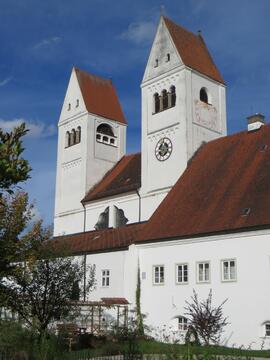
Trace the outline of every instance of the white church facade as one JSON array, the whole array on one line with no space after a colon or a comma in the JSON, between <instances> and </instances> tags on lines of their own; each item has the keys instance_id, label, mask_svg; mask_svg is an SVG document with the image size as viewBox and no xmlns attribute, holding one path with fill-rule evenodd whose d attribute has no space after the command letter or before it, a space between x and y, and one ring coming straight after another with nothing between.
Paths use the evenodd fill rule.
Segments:
<instances>
[{"instance_id":1,"label":"white church facade","mask_svg":"<svg viewBox=\"0 0 270 360\"><path fill-rule=\"evenodd\" d=\"M138 267L141 281L141 307L148 323L155 328L165 326L179 332L185 332L185 301L190 299L194 288L200 299L205 299L212 288L214 303L218 305L227 298L223 311L229 322L222 337L223 344L250 345L259 348L262 342L270 347L270 228L269 198L270 130L259 113L249 119L248 131L226 137L226 85L211 56L201 35L195 35L162 16L160 20L142 81L141 153L126 154L126 120L112 82L73 68L59 121L56 192L54 228L55 240L70 247L73 254L96 267L97 286L90 296L91 300L114 299L115 304L127 303L134 309Z\"/></svg>"}]
</instances>

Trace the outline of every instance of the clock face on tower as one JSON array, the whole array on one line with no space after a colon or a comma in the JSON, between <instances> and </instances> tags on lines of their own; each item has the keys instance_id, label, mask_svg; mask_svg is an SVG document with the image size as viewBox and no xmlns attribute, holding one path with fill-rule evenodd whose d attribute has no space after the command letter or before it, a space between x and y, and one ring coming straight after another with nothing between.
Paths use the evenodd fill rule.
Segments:
<instances>
[{"instance_id":1,"label":"clock face on tower","mask_svg":"<svg viewBox=\"0 0 270 360\"><path fill-rule=\"evenodd\" d=\"M155 149L155 154L156 158L160 161L163 161L167 160L170 156L172 152L172 143L170 139L168 138L161 138L157 143Z\"/></svg>"}]
</instances>

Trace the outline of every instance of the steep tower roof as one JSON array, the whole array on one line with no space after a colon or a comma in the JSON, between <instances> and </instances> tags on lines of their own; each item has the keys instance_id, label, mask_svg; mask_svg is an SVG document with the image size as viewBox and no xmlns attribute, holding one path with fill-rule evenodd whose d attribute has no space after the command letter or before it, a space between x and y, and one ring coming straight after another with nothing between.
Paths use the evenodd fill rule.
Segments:
<instances>
[{"instance_id":1,"label":"steep tower roof","mask_svg":"<svg viewBox=\"0 0 270 360\"><path fill-rule=\"evenodd\" d=\"M95 75L90 74L77 68L74 68L86 107L89 112L113 120L117 121L124 124L128 124L123 113L117 94L116 90L111 80L101 78Z\"/></svg>"},{"instance_id":2,"label":"steep tower roof","mask_svg":"<svg viewBox=\"0 0 270 360\"><path fill-rule=\"evenodd\" d=\"M265 125L259 130L251 132L243 132L215 140L205 144L194 158L191 163L147 223L141 237L141 241L187 236L225 231L231 231L269 225L270 221L270 189L269 185L270 181L270 125Z\"/></svg>"},{"instance_id":3,"label":"steep tower roof","mask_svg":"<svg viewBox=\"0 0 270 360\"><path fill-rule=\"evenodd\" d=\"M90 190L82 201L84 203L94 200L100 199L106 197L120 194L139 189L141 185L141 153L125 155L112 169L108 171L100 182Z\"/></svg>"},{"instance_id":4,"label":"steep tower roof","mask_svg":"<svg viewBox=\"0 0 270 360\"><path fill-rule=\"evenodd\" d=\"M224 81L211 56L203 39L202 35L196 35L180 26L169 19L165 17L162 17L170 34L172 39L179 54L184 64L189 67L219 82L224 84Z\"/></svg>"}]
</instances>

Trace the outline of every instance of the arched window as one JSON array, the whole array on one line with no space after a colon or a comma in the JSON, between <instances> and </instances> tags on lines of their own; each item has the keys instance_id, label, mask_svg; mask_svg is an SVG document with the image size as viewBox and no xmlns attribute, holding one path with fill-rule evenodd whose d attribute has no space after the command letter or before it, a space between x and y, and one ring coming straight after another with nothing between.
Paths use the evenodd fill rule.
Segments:
<instances>
[{"instance_id":1,"label":"arched window","mask_svg":"<svg viewBox=\"0 0 270 360\"><path fill-rule=\"evenodd\" d=\"M70 136L70 146L74 145L75 144L76 134L76 133L75 129L72 129Z\"/></svg>"},{"instance_id":2,"label":"arched window","mask_svg":"<svg viewBox=\"0 0 270 360\"><path fill-rule=\"evenodd\" d=\"M154 113L158 113L160 110L160 100L159 95L160 94L156 93L154 95Z\"/></svg>"},{"instance_id":3,"label":"arched window","mask_svg":"<svg viewBox=\"0 0 270 360\"><path fill-rule=\"evenodd\" d=\"M112 128L107 124L102 124L97 127L97 133L111 136L113 137L114 135Z\"/></svg>"},{"instance_id":4,"label":"arched window","mask_svg":"<svg viewBox=\"0 0 270 360\"><path fill-rule=\"evenodd\" d=\"M201 101L208 104L209 102L208 97L208 93L206 88L204 86L202 89L201 87L200 94L200 101Z\"/></svg>"},{"instance_id":5,"label":"arched window","mask_svg":"<svg viewBox=\"0 0 270 360\"><path fill-rule=\"evenodd\" d=\"M163 89L165 90L162 90L162 106L163 110L167 109L168 107L168 95L167 90Z\"/></svg>"},{"instance_id":6,"label":"arched window","mask_svg":"<svg viewBox=\"0 0 270 360\"><path fill-rule=\"evenodd\" d=\"M100 142L114 146L116 146L116 138L113 132L113 131L112 127L107 124L101 124L97 127L96 134L96 138L97 142Z\"/></svg>"},{"instance_id":7,"label":"arched window","mask_svg":"<svg viewBox=\"0 0 270 360\"><path fill-rule=\"evenodd\" d=\"M80 143L81 139L81 128L79 125L76 130L76 136L75 141L76 145L78 143Z\"/></svg>"},{"instance_id":8,"label":"arched window","mask_svg":"<svg viewBox=\"0 0 270 360\"><path fill-rule=\"evenodd\" d=\"M65 146L66 148L70 146L70 133L68 130L65 135Z\"/></svg>"},{"instance_id":9,"label":"arched window","mask_svg":"<svg viewBox=\"0 0 270 360\"><path fill-rule=\"evenodd\" d=\"M176 103L176 93L175 86L171 86L170 88L171 104L170 103L171 107L174 107Z\"/></svg>"}]
</instances>

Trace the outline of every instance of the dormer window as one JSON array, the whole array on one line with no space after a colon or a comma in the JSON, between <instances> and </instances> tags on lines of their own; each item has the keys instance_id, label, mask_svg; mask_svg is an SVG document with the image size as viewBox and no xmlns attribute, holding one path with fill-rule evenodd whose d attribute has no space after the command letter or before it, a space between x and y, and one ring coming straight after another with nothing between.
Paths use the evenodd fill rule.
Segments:
<instances>
[{"instance_id":1,"label":"dormer window","mask_svg":"<svg viewBox=\"0 0 270 360\"><path fill-rule=\"evenodd\" d=\"M208 91L207 90L204 86L202 89L201 87L200 94L200 101L206 103L206 104L210 104Z\"/></svg>"},{"instance_id":2,"label":"dormer window","mask_svg":"<svg viewBox=\"0 0 270 360\"><path fill-rule=\"evenodd\" d=\"M114 146L116 146L116 138L114 134L113 130L111 126L107 124L101 124L97 127L96 134L96 141L102 143Z\"/></svg>"}]
</instances>

